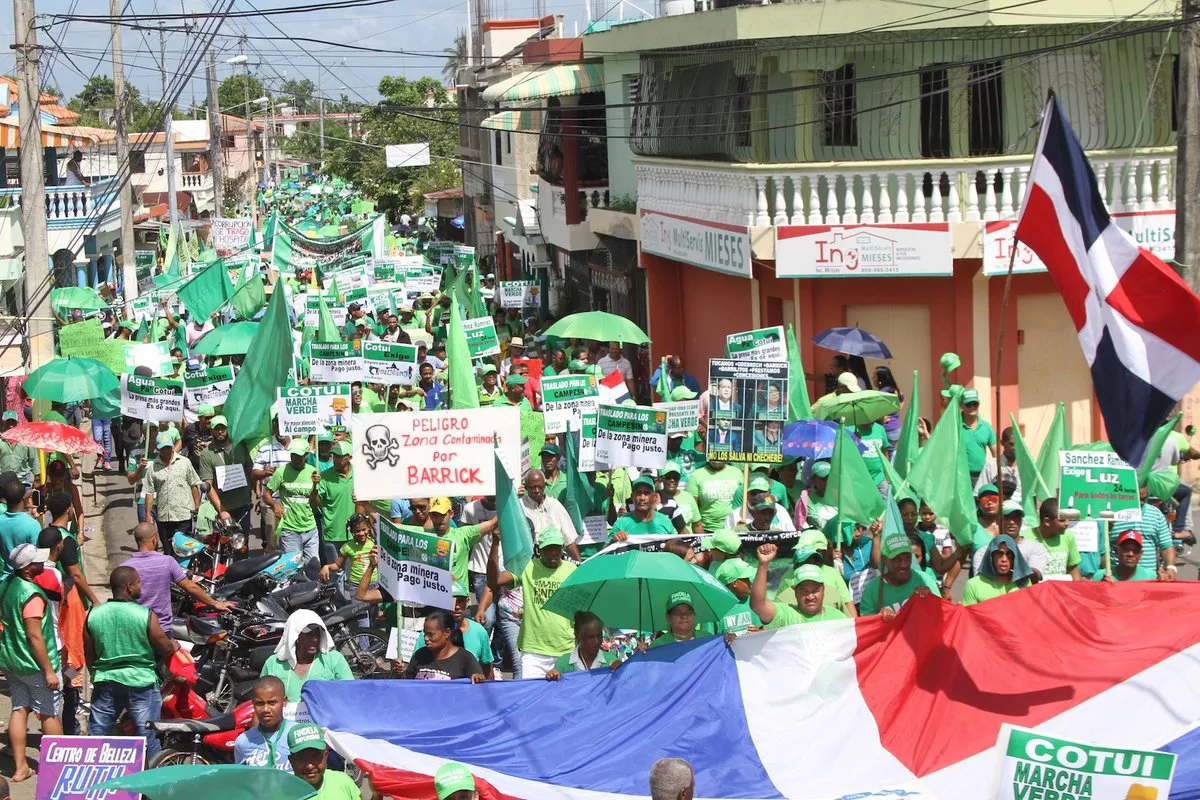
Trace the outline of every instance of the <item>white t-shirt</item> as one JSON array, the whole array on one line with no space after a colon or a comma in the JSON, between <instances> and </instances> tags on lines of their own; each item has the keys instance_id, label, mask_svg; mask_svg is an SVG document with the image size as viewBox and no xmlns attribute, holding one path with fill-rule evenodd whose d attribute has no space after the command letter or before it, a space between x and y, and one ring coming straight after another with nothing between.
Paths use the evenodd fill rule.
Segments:
<instances>
[{"instance_id":1,"label":"white t-shirt","mask_svg":"<svg viewBox=\"0 0 1200 800\"><path fill-rule=\"evenodd\" d=\"M471 549L468 561L468 571L481 574L486 573L488 556L492 543L491 537L485 536ZM464 525L472 525L484 523L494 518L498 514L494 508L490 510L484 507L481 500L475 500L464 507L461 520ZM503 566L503 554L501 549L498 555ZM496 547L500 547L499 542Z\"/></svg>"},{"instance_id":2,"label":"white t-shirt","mask_svg":"<svg viewBox=\"0 0 1200 800\"><path fill-rule=\"evenodd\" d=\"M598 359L597 364L600 368L604 377L608 376L614 372L619 372L625 380L633 380L633 372L631 362L623 356L613 359L608 354Z\"/></svg>"}]
</instances>

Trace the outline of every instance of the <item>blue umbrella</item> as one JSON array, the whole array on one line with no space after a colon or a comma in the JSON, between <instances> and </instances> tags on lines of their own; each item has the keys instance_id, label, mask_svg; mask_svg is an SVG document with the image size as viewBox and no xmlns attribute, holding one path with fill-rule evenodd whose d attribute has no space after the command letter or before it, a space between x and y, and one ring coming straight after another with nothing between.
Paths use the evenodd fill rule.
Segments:
<instances>
[{"instance_id":1,"label":"blue umbrella","mask_svg":"<svg viewBox=\"0 0 1200 800\"><path fill-rule=\"evenodd\" d=\"M451 219L451 223L454 227L463 228L465 223L463 214Z\"/></svg>"},{"instance_id":2,"label":"blue umbrella","mask_svg":"<svg viewBox=\"0 0 1200 800\"><path fill-rule=\"evenodd\" d=\"M800 420L787 425L782 432L782 455L790 457L817 459L832 458L838 424L832 421L820 420ZM861 452L868 450L855 433L847 431Z\"/></svg>"},{"instance_id":3,"label":"blue umbrella","mask_svg":"<svg viewBox=\"0 0 1200 800\"><path fill-rule=\"evenodd\" d=\"M838 352L867 358L884 359L891 359L892 355L886 344L876 336L856 326L830 328L816 335L812 340L815 345Z\"/></svg>"}]
</instances>

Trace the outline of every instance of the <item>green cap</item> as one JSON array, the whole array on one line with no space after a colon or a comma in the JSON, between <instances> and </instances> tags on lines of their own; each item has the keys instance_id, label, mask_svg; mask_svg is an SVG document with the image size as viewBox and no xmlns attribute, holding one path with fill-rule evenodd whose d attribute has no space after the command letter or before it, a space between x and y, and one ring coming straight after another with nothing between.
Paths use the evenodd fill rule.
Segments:
<instances>
[{"instance_id":1,"label":"green cap","mask_svg":"<svg viewBox=\"0 0 1200 800\"><path fill-rule=\"evenodd\" d=\"M823 583L823 579L821 569L817 565L809 564L802 564L794 570L793 575L795 579L796 585L807 581Z\"/></svg>"},{"instance_id":2,"label":"green cap","mask_svg":"<svg viewBox=\"0 0 1200 800\"><path fill-rule=\"evenodd\" d=\"M15 410L4 410L2 417L3 421L18 420L18 416Z\"/></svg>"},{"instance_id":3,"label":"green cap","mask_svg":"<svg viewBox=\"0 0 1200 800\"><path fill-rule=\"evenodd\" d=\"M539 548L554 546L562 547L565 543L565 538L562 532L556 528L549 528L540 532L537 537L537 544Z\"/></svg>"},{"instance_id":4,"label":"green cap","mask_svg":"<svg viewBox=\"0 0 1200 800\"><path fill-rule=\"evenodd\" d=\"M350 456L353 452L353 448L350 442L345 440L341 440L334 443L330 451L332 455L341 456Z\"/></svg>"},{"instance_id":5,"label":"green cap","mask_svg":"<svg viewBox=\"0 0 1200 800\"><path fill-rule=\"evenodd\" d=\"M223 415L214 416L210 422L210 426L216 428L214 427L221 426L228 427L228 422L227 418Z\"/></svg>"},{"instance_id":6,"label":"green cap","mask_svg":"<svg viewBox=\"0 0 1200 800\"><path fill-rule=\"evenodd\" d=\"M451 589L452 597L469 597L470 594L466 587L461 583L453 580Z\"/></svg>"},{"instance_id":7,"label":"green cap","mask_svg":"<svg viewBox=\"0 0 1200 800\"><path fill-rule=\"evenodd\" d=\"M215 407L210 404L203 404L197 407L196 412L198 417L209 416L214 416L216 413Z\"/></svg>"},{"instance_id":8,"label":"green cap","mask_svg":"<svg viewBox=\"0 0 1200 800\"><path fill-rule=\"evenodd\" d=\"M676 607L683 604L686 604L694 607L692 596L688 591L674 591L670 596L667 602L666 609L668 614Z\"/></svg>"},{"instance_id":9,"label":"green cap","mask_svg":"<svg viewBox=\"0 0 1200 800\"><path fill-rule=\"evenodd\" d=\"M965 388L962 393L961 400L962 404L979 403L979 395L977 390L972 388Z\"/></svg>"},{"instance_id":10,"label":"green cap","mask_svg":"<svg viewBox=\"0 0 1200 800\"><path fill-rule=\"evenodd\" d=\"M175 439L168 433L159 433L156 439L156 449L161 449L167 447L173 447Z\"/></svg>"},{"instance_id":11,"label":"green cap","mask_svg":"<svg viewBox=\"0 0 1200 800\"><path fill-rule=\"evenodd\" d=\"M802 564L814 556L818 552L818 548L812 546L803 542L803 540L799 540L793 549L792 559L795 564Z\"/></svg>"},{"instance_id":12,"label":"green cap","mask_svg":"<svg viewBox=\"0 0 1200 800\"><path fill-rule=\"evenodd\" d=\"M765 499L763 499L751 504L750 503L749 508L754 511L771 510L775 509L776 504Z\"/></svg>"},{"instance_id":13,"label":"green cap","mask_svg":"<svg viewBox=\"0 0 1200 800\"><path fill-rule=\"evenodd\" d=\"M308 455L310 448L307 438L301 437L294 437L288 447L288 452L292 455Z\"/></svg>"},{"instance_id":14,"label":"green cap","mask_svg":"<svg viewBox=\"0 0 1200 800\"><path fill-rule=\"evenodd\" d=\"M884 558L893 558L906 552L911 552L910 545L907 535L902 532L893 532L884 536L881 545L881 553Z\"/></svg>"},{"instance_id":15,"label":"green cap","mask_svg":"<svg viewBox=\"0 0 1200 800\"><path fill-rule=\"evenodd\" d=\"M979 487L976 492L976 498L980 497L985 494L1000 494L999 490L995 484L989 483Z\"/></svg>"},{"instance_id":16,"label":"green cap","mask_svg":"<svg viewBox=\"0 0 1200 800\"><path fill-rule=\"evenodd\" d=\"M716 569L714 576L720 583L727 586L740 579L753 580L756 573L756 567L739 558L724 560Z\"/></svg>"},{"instance_id":17,"label":"green cap","mask_svg":"<svg viewBox=\"0 0 1200 800\"><path fill-rule=\"evenodd\" d=\"M670 474L674 474L678 476L682 476L682 471L680 465L675 461L667 461L664 466L659 472L659 477L664 477Z\"/></svg>"},{"instance_id":18,"label":"green cap","mask_svg":"<svg viewBox=\"0 0 1200 800\"><path fill-rule=\"evenodd\" d=\"M497 373L497 368L492 364L487 364L482 366L480 370L481 375L486 374L490 374Z\"/></svg>"},{"instance_id":19,"label":"green cap","mask_svg":"<svg viewBox=\"0 0 1200 800\"><path fill-rule=\"evenodd\" d=\"M334 441L333 435L329 433L323 433L317 435L317 440L318 444L328 442L330 443Z\"/></svg>"},{"instance_id":20,"label":"green cap","mask_svg":"<svg viewBox=\"0 0 1200 800\"><path fill-rule=\"evenodd\" d=\"M524 385L527 383L527 379L524 375L511 374L506 379L506 386L513 386Z\"/></svg>"},{"instance_id":21,"label":"green cap","mask_svg":"<svg viewBox=\"0 0 1200 800\"><path fill-rule=\"evenodd\" d=\"M826 478L830 475L831 469L830 463L826 461L817 461L813 464L811 472L814 477Z\"/></svg>"},{"instance_id":22,"label":"green cap","mask_svg":"<svg viewBox=\"0 0 1200 800\"><path fill-rule=\"evenodd\" d=\"M710 536L702 545L703 550L711 550L715 549L733 555L738 553L741 547L741 542L740 538L736 532L730 529L723 529Z\"/></svg>"},{"instance_id":23,"label":"green cap","mask_svg":"<svg viewBox=\"0 0 1200 800\"><path fill-rule=\"evenodd\" d=\"M631 482L631 488L642 486L648 487L651 491L655 491L655 479L647 475L640 475Z\"/></svg>"},{"instance_id":24,"label":"green cap","mask_svg":"<svg viewBox=\"0 0 1200 800\"><path fill-rule=\"evenodd\" d=\"M549 454L553 456L561 456L561 450L555 443L547 443L542 446L539 454Z\"/></svg>"},{"instance_id":25,"label":"green cap","mask_svg":"<svg viewBox=\"0 0 1200 800\"><path fill-rule=\"evenodd\" d=\"M767 478L757 477L751 480L746 490L752 492L756 491L769 492L771 488L770 482Z\"/></svg>"},{"instance_id":26,"label":"green cap","mask_svg":"<svg viewBox=\"0 0 1200 800\"><path fill-rule=\"evenodd\" d=\"M317 725L310 723L295 724L288 733L287 742L289 752L295 753L304 750L326 750L327 746L322 729Z\"/></svg>"},{"instance_id":27,"label":"green cap","mask_svg":"<svg viewBox=\"0 0 1200 800\"><path fill-rule=\"evenodd\" d=\"M765 471L769 473L776 465L763 462L753 462L748 465L751 472Z\"/></svg>"},{"instance_id":28,"label":"green cap","mask_svg":"<svg viewBox=\"0 0 1200 800\"><path fill-rule=\"evenodd\" d=\"M800 458L793 456L785 456L782 461L778 466L781 467L785 467L790 466L796 464L800 461Z\"/></svg>"},{"instance_id":29,"label":"green cap","mask_svg":"<svg viewBox=\"0 0 1200 800\"><path fill-rule=\"evenodd\" d=\"M442 800L459 791L476 791L476 785L474 777L465 765L455 762L449 762L438 768L434 776L434 783L437 800Z\"/></svg>"},{"instance_id":30,"label":"green cap","mask_svg":"<svg viewBox=\"0 0 1200 800\"><path fill-rule=\"evenodd\" d=\"M680 385L671 390L670 395L670 401L684 401L693 399L697 397L697 393L686 386Z\"/></svg>"},{"instance_id":31,"label":"green cap","mask_svg":"<svg viewBox=\"0 0 1200 800\"><path fill-rule=\"evenodd\" d=\"M1003 516L1007 516L1015 514L1024 516L1024 510L1021 503L1011 499L1004 501L1002 505L1002 512Z\"/></svg>"}]
</instances>

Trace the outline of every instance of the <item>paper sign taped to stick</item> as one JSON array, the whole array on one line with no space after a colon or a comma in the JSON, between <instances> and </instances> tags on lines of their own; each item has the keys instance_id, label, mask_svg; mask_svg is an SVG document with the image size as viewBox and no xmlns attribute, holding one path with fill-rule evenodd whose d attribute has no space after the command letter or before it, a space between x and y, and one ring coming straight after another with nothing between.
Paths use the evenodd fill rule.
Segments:
<instances>
[{"instance_id":1,"label":"paper sign taped to stick","mask_svg":"<svg viewBox=\"0 0 1200 800\"><path fill-rule=\"evenodd\" d=\"M581 429L583 411L596 409L599 401L599 393L596 377L592 375L565 374L542 378L543 411L545 416L545 433L556 434L566 432L568 422L573 430Z\"/></svg>"},{"instance_id":2,"label":"paper sign taped to stick","mask_svg":"<svg viewBox=\"0 0 1200 800\"><path fill-rule=\"evenodd\" d=\"M349 384L280 387L277 391L278 422L280 433L286 436L302 436L330 434L347 430L351 416L351 393Z\"/></svg>"},{"instance_id":3,"label":"paper sign taped to stick","mask_svg":"<svg viewBox=\"0 0 1200 800\"><path fill-rule=\"evenodd\" d=\"M310 376L313 381L328 383L351 382L363 380L365 375L364 362L356 343L346 342L313 342L309 344Z\"/></svg>"},{"instance_id":4,"label":"paper sign taped to stick","mask_svg":"<svg viewBox=\"0 0 1200 800\"><path fill-rule=\"evenodd\" d=\"M177 421L182 420L184 408L184 384L180 381L157 378L150 378L130 374L121 377L121 409L123 415L147 421L158 422Z\"/></svg>"},{"instance_id":5,"label":"paper sign taped to stick","mask_svg":"<svg viewBox=\"0 0 1200 800\"><path fill-rule=\"evenodd\" d=\"M244 487L248 485L245 469L242 464L233 464L229 465L217 465L214 469L218 490L227 491Z\"/></svg>"},{"instance_id":6,"label":"paper sign taped to stick","mask_svg":"<svg viewBox=\"0 0 1200 800\"><path fill-rule=\"evenodd\" d=\"M409 526L397 526L382 515L379 520L379 560L378 569L380 584L397 602L405 602L445 609L453 608L451 565L453 558L454 544L452 540L421 532Z\"/></svg>"},{"instance_id":7,"label":"paper sign taped to stick","mask_svg":"<svg viewBox=\"0 0 1200 800\"><path fill-rule=\"evenodd\" d=\"M367 382L409 386L414 383L417 377L417 367L416 363L417 349L415 345L380 341L363 341L361 345L362 358Z\"/></svg>"},{"instance_id":8,"label":"paper sign taped to stick","mask_svg":"<svg viewBox=\"0 0 1200 800\"><path fill-rule=\"evenodd\" d=\"M650 407L599 405L596 440L595 469L606 470L627 466L660 469L666 464L666 412Z\"/></svg>"}]
</instances>

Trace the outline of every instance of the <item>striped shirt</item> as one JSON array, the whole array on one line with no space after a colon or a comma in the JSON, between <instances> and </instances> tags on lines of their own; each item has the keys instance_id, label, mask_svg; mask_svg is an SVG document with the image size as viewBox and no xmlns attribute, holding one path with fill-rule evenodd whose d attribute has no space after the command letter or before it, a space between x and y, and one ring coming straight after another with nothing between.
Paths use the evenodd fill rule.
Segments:
<instances>
[{"instance_id":1,"label":"striped shirt","mask_svg":"<svg viewBox=\"0 0 1200 800\"><path fill-rule=\"evenodd\" d=\"M1116 558L1116 543L1119 533L1131 530L1141 533L1144 540L1143 549L1139 566L1157 572L1159 565L1160 551L1172 547L1174 543L1169 524L1160 510L1149 504L1142 504L1142 520L1135 522L1114 523L1110 535L1111 558Z\"/></svg>"}]
</instances>

